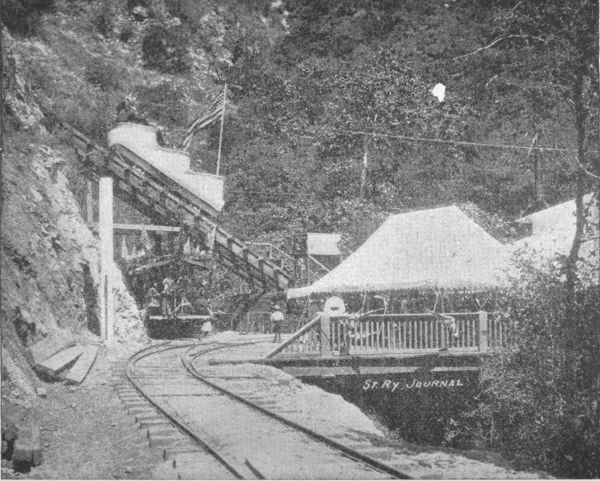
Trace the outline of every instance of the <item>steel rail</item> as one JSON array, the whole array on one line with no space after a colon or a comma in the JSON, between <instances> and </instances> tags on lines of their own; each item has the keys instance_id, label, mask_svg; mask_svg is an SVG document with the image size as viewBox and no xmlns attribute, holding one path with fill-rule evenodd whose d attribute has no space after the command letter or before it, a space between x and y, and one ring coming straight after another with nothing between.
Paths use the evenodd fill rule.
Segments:
<instances>
[{"instance_id":1,"label":"steel rail","mask_svg":"<svg viewBox=\"0 0 600 481\"><path fill-rule=\"evenodd\" d=\"M186 426L183 422L179 421L176 417L170 414L149 396L145 392L141 384L135 379L134 366L140 360L151 355L175 349L184 349L190 346L195 347L195 343L171 345L171 340L170 341L147 347L136 353L129 359L126 370L127 378L141 395L158 411L172 423L176 427L190 438L199 446L204 449L214 457L229 471L238 479L245 479L243 475L230 463L212 446L203 440ZM224 347L219 345L218 347L206 350L208 352Z\"/></svg>"},{"instance_id":2,"label":"steel rail","mask_svg":"<svg viewBox=\"0 0 600 481\"><path fill-rule=\"evenodd\" d=\"M398 479L413 479L411 476L402 471L379 460L338 442L309 428L276 413L245 398L209 380L202 375L193 364L195 359L212 351L203 351L192 354L189 353L195 348L193 346L182 358L182 362L186 369L195 377L210 386L228 396L248 406L257 410L278 421L306 434L319 441L342 452L351 458L363 462L368 465L379 470L390 474ZM233 346L231 344L226 346L222 346L218 349L222 349ZM235 344L238 346L243 344Z\"/></svg>"}]
</instances>

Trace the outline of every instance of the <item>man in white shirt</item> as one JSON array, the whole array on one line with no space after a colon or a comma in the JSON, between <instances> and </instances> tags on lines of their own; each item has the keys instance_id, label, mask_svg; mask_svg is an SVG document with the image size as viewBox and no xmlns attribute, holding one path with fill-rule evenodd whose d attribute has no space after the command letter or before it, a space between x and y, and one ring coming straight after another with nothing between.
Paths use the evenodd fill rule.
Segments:
<instances>
[{"instance_id":1,"label":"man in white shirt","mask_svg":"<svg viewBox=\"0 0 600 481\"><path fill-rule=\"evenodd\" d=\"M271 315L270 318L274 335L273 343L281 342L281 332L282 324L284 320L284 316L279 305L276 305L273 307L274 311Z\"/></svg>"}]
</instances>

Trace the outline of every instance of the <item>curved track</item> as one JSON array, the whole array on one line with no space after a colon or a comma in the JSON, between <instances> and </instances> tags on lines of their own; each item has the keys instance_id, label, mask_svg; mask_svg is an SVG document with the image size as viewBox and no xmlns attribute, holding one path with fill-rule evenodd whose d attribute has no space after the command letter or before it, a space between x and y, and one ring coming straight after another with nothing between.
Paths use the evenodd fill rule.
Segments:
<instances>
[{"instance_id":1,"label":"curved track","mask_svg":"<svg viewBox=\"0 0 600 481\"><path fill-rule=\"evenodd\" d=\"M142 396L196 445L216 459L229 476L241 479L308 479L326 478L333 479L409 479L408 475L381 461L285 418L262 404L257 404L250 395L246 397L231 391L219 384L219 380L204 373L195 364L200 357L216 350L231 348L241 344L200 344L168 342L142 350L130 359L127 368L127 376ZM261 378L246 374L228 374L228 379L242 380L252 393L252 382L259 382ZM202 477L203 473L198 471L197 476Z\"/></svg>"}]
</instances>

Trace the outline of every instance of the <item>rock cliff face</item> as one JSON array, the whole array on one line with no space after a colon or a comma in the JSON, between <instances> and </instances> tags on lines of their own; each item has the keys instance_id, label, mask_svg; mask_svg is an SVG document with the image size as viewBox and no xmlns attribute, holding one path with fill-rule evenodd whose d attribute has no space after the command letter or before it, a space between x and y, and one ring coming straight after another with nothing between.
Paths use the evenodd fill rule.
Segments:
<instances>
[{"instance_id":1,"label":"rock cliff face","mask_svg":"<svg viewBox=\"0 0 600 481\"><path fill-rule=\"evenodd\" d=\"M45 131L43 114L29 95L13 60L13 69L6 98L10 129L5 137L3 164L1 235L2 247L1 281L2 367L3 399L27 405L33 397L36 377L32 369L31 349L41 342L65 335L89 342L99 341L98 281L99 277L99 255L98 242L84 221L69 182L74 153L71 149ZM115 287L115 305L117 313L115 332L117 341L145 341L143 325L134 302L118 275Z\"/></svg>"}]
</instances>

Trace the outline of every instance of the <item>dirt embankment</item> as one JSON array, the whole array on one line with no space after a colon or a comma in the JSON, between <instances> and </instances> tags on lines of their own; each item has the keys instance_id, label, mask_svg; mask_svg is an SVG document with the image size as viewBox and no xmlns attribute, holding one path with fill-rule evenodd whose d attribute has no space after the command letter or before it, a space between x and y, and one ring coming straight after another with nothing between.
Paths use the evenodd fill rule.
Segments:
<instances>
[{"instance_id":1,"label":"dirt embankment","mask_svg":"<svg viewBox=\"0 0 600 481\"><path fill-rule=\"evenodd\" d=\"M6 55L4 65L9 65L5 107L8 114L2 165L1 262L1 284L0 317L2 324L2 426L13 420L19 429L37 418L44 434L54 412L66 430L76 429L76 415L60 415L60 405L69 388L59 383L49 384L37 375L33 354L37 346L59 338L69 338L81 344L99 344L99 256L98 241L83 219L69 180L76 179L74 151L57 136L49 134L44 127L46 121L19 72L18 59L10 56L12 39L3 32ZM98 359L109 357L116 352L124 352L147 341L136 305L123 283L122 277L118 274L115 287L115 306L117 313L115 328L116 343L108 350L102 349ZM99 412L90 422L100 423L112 401L104 403L98 400ZM100 397L109 395L108 386Z\"/></svg>"}]
</instances>

